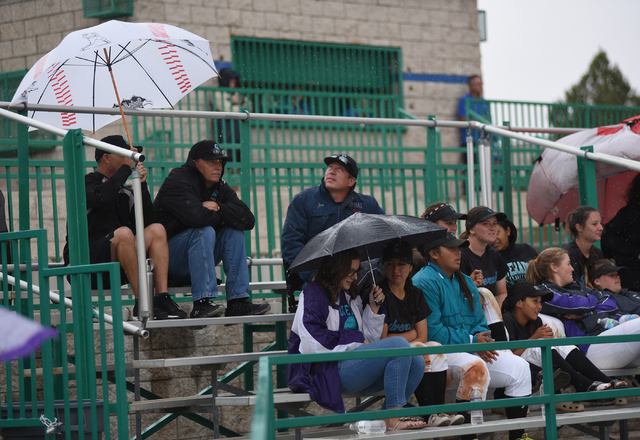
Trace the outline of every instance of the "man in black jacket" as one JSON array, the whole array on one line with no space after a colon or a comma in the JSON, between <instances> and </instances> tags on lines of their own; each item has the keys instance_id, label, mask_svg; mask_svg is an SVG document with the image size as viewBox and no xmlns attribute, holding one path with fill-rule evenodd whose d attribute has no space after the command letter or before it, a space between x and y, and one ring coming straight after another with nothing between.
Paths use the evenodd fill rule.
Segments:
<instances>
[{"instance_id":1,"label":"man in black jacket","mask_svg":"<svg viewBox=\"0 0 640 440\"><path fill-rule=\"evenodd\" d=\"M222 260L226 277L227 316L255 315L266 313L270 308L269 304L252 304L249 300L249 275L246 259L244 231L254 228L255 219L247 205L239 199L234 190L222 179L226 163L231 159L213 140L203 140L193 145L185 164L172 170L160 189L154 201L154 207L157 219L166 228L170 253L169 276L172 280L191 282L194 305L191 318L213 317L222 315L226 310L223 306L209 302L218 295L215 267Z\"/></svg>"},{"instance_id":2,"label":"man in black jacket","mask_svg":"<svg viewBox=\"0 0 640 440\"><path fill-rule=\"evenodd\" d=\"M96 172L89 173L85 177L87 212L91 264L118 261L121 266L121 278L123 283L129 283L136 297L138 296L138 267L136 243L135 211L133 204L133 192L124 185L131 174L132 160L96 148L95 159L98 164ZM141 174L145 241L147 255L154 261L154 275L156 292L161 292L154 296L154 319L186 318L187 314L179 308L168 293L168 272L169 254L165 229L161 224L155 223L153 207L146 181L147 173L141 162L136 165ZM118 135L104 137L101 141L128 150L141 151L140 147L130 147L123 137ZM108 276L103 276L104 288L110 288ZM138 304L137 299L133 312L134 317L138 316ZM68 265L68 244L63 254Z\"/></svg>"}]
</instances>

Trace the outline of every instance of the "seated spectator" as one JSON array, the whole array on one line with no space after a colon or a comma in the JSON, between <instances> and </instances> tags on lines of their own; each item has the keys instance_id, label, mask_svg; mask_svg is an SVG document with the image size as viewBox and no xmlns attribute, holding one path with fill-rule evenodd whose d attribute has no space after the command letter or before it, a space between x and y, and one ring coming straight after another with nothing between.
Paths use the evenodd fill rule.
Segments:
<instances>
[{"instance_id":1,"label":"seated spectator","mask_svg":"<svg viewBox=\"0 0 640 440\"><path fill-rule=\"evenodd\" d=\"M508 271L506 277L506 285L508 290L517 281L525 281L526 277L526 271L529 261L536 258L538 253L533 247L526 243L516 243L518 235L517 227L506 217L498 221L497 228L496 238L492 245L499 253L507 265Z\"/></svg>"},{"instance_id":2,"label":"seated spectator","mask_svg":"<svg viewBox=\"0 0 640 440\"><path fill-rule=\"evenodd\" d=\"M632 320L607 329L598 320L618 319L618 305L613 297L605 294L596 289L590 289L583 284L575 281L572 275L573 270L567 250L552 247L541 252L535 260L531 260L527 272L527 281L552 292L553 298L543 303L541 312L562 319L567 336L587 336L629 334L640 334L640 320ZM589 360L599 369L623 368L629 365L640 366L640 341L638 342L594 344L579 345L579 348L585 352Z\"/></svg>"},{"instance_id":3,"label":"seated spectator","mask_svg":"<svg viewBox=\"0 0 640 440\"><path fill-rule=\"evenodd\" d=\"M438 342L428 341L427 318L431 312L421 291L415 287L408 276L412 270L413 252L411 245L405 241L400 240L390 242L384 247L382 260L386 277L379 284L385 296L385 301L381 308L379 313L384 313L385 321L382 338L397 336L404 337L413 347L440 346ZM445 395L447 379L447 362L445 353L436 355L424 355L425 363L425 371L422 379L415 391L415 395L420 406L441 405L445 403ZM432 414L424 419L430 427L464 423L463 415Z\"/></svg>"},{"instance_id":4,"label":"seated spectator","mask_svg":"<svg viewBox=\"0 0 640 440\"><path fill-rule=\"evenodd\" d=\"M617 265L627 267L628 271L620 274L621 286L640 293L640 173L634 177L627 189L625 197L626 203L606 225L602 234L602 251L605 257L614 259Z\"/></svg>"},{"instance_id":5,"label":"seated spectator","mask_svg":"<svg viewBox=\"0 0 640 440\"><path fill-rule=\"evenodd\" d=\"M356 292L356 283L360 266L360 256L356 250L347 250L326 258L322 261L315 277L302 291L290 334L288 349L289 354L323 353L409 347L409 342L400 336L381 339L386 316L377 312L386 299L380 287L371 288L366 306ZM288 366L288 384L292 391L308 393L321 407L337 412L345 412L341 393L385 391L384 409L402 408L413 393L423 377L425 365L422 355L383 358L314 363L292 364ZM386 419L388 430L398 430L422 428L426 426L425 422L403 421L398 418Z\"/></svg>"},{"instance_id":6,"label":"seated spectator","mask_svg":"<svg viewBox=\"0 0 640 440\"><path fill-rule=\"evenodd\" d=\"M603 229L601 215L595 208L588 206L580 206L567 215L565 226L567 230L574 240L562 247L568 253L573 270L573 280L584 284L584 268L587 263L595 260L604 258L602 251L593 244L599 241L601 237Z\"/></svg>"},{"instance_id":7,"label":"seated spectator","mask_svg":"<svg viewBox=\"0 0 640 440\"><path fill-rule=\"evenodd\" d=\"M121 267L121 280L123 284L129 283L136 299L133 314L134 318L138 318L138 266L136 240L135 211L133 191L124 185L131 174L133 160L95 148L95 159L98 165L97 170L85 176L88 227L91 264L118 261ZM168 283L167 279L169 258L165 228L160 223L156 223L150 195L147 184L147 171L140 161L136 166L141 174L141 184L143 208L146 255L154 261L154 281L157 294L153 296L154 319L184 318L188 315L179 308L168 293ZM121 135L110 135L100 141L128 150L141 152L142 147L131 147ZM69 265L69 250L67 241L63 253L65 264ZM103 276L103 288L110 288L109 276L107 272ZM92 288L97 288L97 278L92 276Z\"/></svg>"},{"instance_id":8,"label":"seated spectator","mask_svg":"<svg viewBox=\"0 0 640 440\"><path fill-rule=\"evenodd\" d=\"M543 287L539 287L524 281L517 281L510 290L507 298L504 303L503 317L511 340L547 339L554 337L552 329L541 321L539 316L543 302L553 299L553 293ZM625 382L610 378L600 371L585 355L578 347L571 345L553 347L552 352L553 367L566 373L563 385L562 376L558 375L554 380L556 392L561 387L567 385L567 380L575 387L578 392L597 391L613 388L625 388L629 385ZM540 347L513 350L514 354L520 356L534 366L532 370L533 376L537 378L539 387L541 379L542 361ZM557 408L565 410L575 411L576 407L569 404L560 404Z\"/></svg>"},{"instance_id":9,"label":"seated spectator","mask_svg":"<svg viewBox=\"0 0 640 440\"><path fill-rule=\"evenodd\" d=\"M455 238L452 233L445 238L439 239L421 247L422 255L429 260L429 264L418 272L413 278L413 284L421 290L432 312L427 322L429 340L445 345L452 344L480 344L494 341L483 313L478 290L470 278L460 271L461 247L469 246L468 241ZM469 401L471 391L474 386L479 388L485 397L488 387L504 389L500 397L525 397L531 395L531 377L528 363L508 350L483 350L481 344L477 353L448 353L449 374L455 382L459 383L456 393L456 402L464 402ZM506 407L507 418L526 417L528 406ZM509 432L509 438L513 440L521 437L525 430L514 430ZM466 412L465 419L469 420L470 415Z\"/></svg>"},{"instance_id":10,"label":"seated spectator","mask_svg":"<svg viewBox=\"0 0 640 440\"><path fill-rule=\"evenodd\" d=\"M304 245L316 235L357 212L373 214L385 214L374 197L358 193L355 188L359 171L356 161L346 154L335 154L324 159L327 168L319 185L308 188L294 196L288 208L281 236L281 247L285 270L289 267ZM299 291L305 283L311 282L315 271L307 271L299 274L293 273L287 275L287 284L294 286Z\"/></svg>"},{"instance_id":11,"label":"seated spectator","mask_svg":"<svg viewBox=\"0 0 640 440\"><path fill-rule=\"evenodd\" d=\"M438 225L447 228L447 230L455 235L457 233L459 220L467 220L467 215L463 214L457 213L453 207L443 202L437 202L428 206L420 217Z\"/></svg>"},{"instance_id":12,"label":"seated spectator","mask_svg":"<svg viewBox=\"0 0 640 440\"><path fill-rule=\"evenodd\" d=\"M226 312L223 306L209 302L218 296L216 266L221 260L226 278L227 316L257 315L266 313L270 308L270 304L252 304L249 300L249 276L246 257L244 232L254 227L255 219L247 205L239 199L235 191L222 179L226 163L231 159L213 140L203 140L193 146L184 165L172 170L161 187L153 203L158 221L164 225L167 232L170 257L169 266L170 279L180 282L190 282L194 304L190 317L195 318L217 317Z\"/></svg>"},{"instance_id":13,"label":"seated spectator","mask_svg":"<svg viewBox=\"0 0 640 440\"><path fill-rule=\"evenodd\" d=\"M467 220L467 214L460 214L455 211L453 207L443 202L435 202L427 207L420 217L443 227L447 228L447 230L455 235L458 229L458 220ZM428 263L417 249L414 249L414 268L410 276L412 276ZM474 275L478 277L481 276L481 272L479 271Z\"/></svg>"},{"instance_id":14,"label":"seated spectator","mask_svg":"<svg viewBox=\"0 0 640 440\"><path fill-rule=\"evenodd\" d=\"M586 269L585 281L587 286L598 290L607 295L613 297L616 301L620 314L635 314L640 315L640 293L626 289L621 286L621 274L627 273L627 268L616 266L615 261L611 259L602 259L589 264Z\"/></svg>"},{"instance_id":15,"label":"seated spectator","mask_svg":"<svg viewBox=\"0 0 640 440\"><path fill-rule=\"evenodd\" d=\"M505 219L506 215L502 213L497 213L484 206L478 206L470 209L465 225L465 231L461 234L460 238L469 240L469 246L462 251L460 270L471 277L476 285L484 287L491 291L500 307L507 294L506 285L506 278L508 267L496 249L491 246L495 240L498 222ZM481 271L480 277L475 271Z\"/></svg>"}]
</instances>

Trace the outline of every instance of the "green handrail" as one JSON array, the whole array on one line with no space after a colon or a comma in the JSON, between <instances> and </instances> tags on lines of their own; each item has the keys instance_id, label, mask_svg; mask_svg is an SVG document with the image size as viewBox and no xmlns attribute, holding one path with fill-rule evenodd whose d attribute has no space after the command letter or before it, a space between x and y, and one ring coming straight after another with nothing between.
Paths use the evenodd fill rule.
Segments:
<instances>
[{"instance_id":1,"label":"green handrail","mask_svg":"<svg viewBox=\"0 0 640 440\"><path fill-rule=\"evenodd\" d=\"M273 380L271 374L273 366L297 363L324 362L358 359L365 359L395 356L410 356L432 354L463 352L473 353L478 349L478 344L461 344L445 346L413 348L399 348L388 350L354 351L335 353L302 354L264 357L259 360L257 396L251 432L251 440L274 440L277 429L351 422L359 420L370 420L406 416L415 416L435 413L497 408L511 406L545 404L545 427L547 440L557 440L555 404L567 399L546 390L542 396L493 400L476 403L461 403L408 408L328 415L319 415L275 420L273 408ZM553 371L551 349L558 345L570 345L635 342L640 341L640 335L615 335L617 336L579 337L556 339L546 339L485 343L482 349L495 350L510 350L520 348L541 347L542 361L543 381L548 382L552 381ZM629 389L605 391L596 394L585 392L572 394L573 400L593 400L603 398L640 396L640 389Z\"/></svg>"}]
</instances>

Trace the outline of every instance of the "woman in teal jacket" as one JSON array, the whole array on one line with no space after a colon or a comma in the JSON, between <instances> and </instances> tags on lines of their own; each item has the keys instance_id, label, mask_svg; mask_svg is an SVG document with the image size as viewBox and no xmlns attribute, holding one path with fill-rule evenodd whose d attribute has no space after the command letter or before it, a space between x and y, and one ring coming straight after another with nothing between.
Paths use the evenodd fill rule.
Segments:
<instances>
[{"instance_id":1,"label":"woman in teal jacket","mask_svg":"<svg viewBox=\"0 0 640 440\"><path fill-rule=\"evenodd\" d=\"M414 285L422 290L428 305L432 312L427 321L429 340L438 342L443 345L493 342L480 303L480 294L470 278L460 272L461 247L468 246L468 241L457 239L450 232L446 237L430 243L422 247L421 252L430 263L421 269L412 279ZM486 350L473 353L448 353L449 374L452 380L459 383L456 394L456 400L460 402L469 401L473 387L478 387L485 397L488 386L495 388L505 388L500 397L525 397L531 395L531 377L528 363L508 350ZM527 406L505 408L508 418L526 417ZM523 430L509 431L509 440L522 439Z\"/></svg>"}]
</instances>

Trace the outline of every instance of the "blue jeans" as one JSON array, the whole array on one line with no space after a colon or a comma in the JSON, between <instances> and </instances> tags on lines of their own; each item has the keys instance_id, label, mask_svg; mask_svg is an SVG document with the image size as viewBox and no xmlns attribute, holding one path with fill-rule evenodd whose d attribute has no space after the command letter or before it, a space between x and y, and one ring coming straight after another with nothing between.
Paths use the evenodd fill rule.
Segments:
<instances>
[{"instance_id":1,"label":"blue jeans","mask_svg":"<svg viewBox=\"0 0 640 440\"><path fill-rule=\"evenodd\" d=\"M342 391L347 393L364 392L375 392L385 389L385 402L382 408L395 408L404 406L419 384L423 377L425 366L424 358L420 356L404 356L370 359L366 359L339 361L338 367ZM401 337L390 337L358 347L355 351L364 350L398 348L410 348L408 341Z\"/></svg>"},{"instance_id":2,"label":"blue jeans","mask_svg":"<svg viewBox=\"0 0 640 440\"><path fill-rule=\"evenodd\" d=\"M187 229L168 240L170 258L169 263L169 278L182 281L191 280L192 296L194 301L204 298L216 298L218 294L215 266L222 260L224 272L226 276L226 295L227 301L249 297L249 276L246 258L244 232L227 227L222 227L217 233L211 226Z\"/></svg>"}]
</instances>

